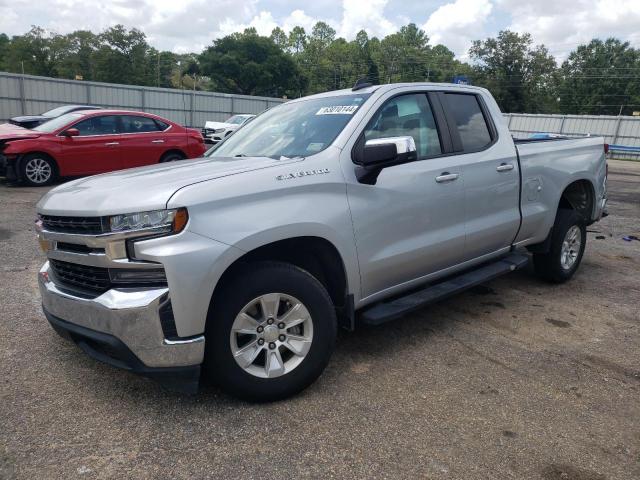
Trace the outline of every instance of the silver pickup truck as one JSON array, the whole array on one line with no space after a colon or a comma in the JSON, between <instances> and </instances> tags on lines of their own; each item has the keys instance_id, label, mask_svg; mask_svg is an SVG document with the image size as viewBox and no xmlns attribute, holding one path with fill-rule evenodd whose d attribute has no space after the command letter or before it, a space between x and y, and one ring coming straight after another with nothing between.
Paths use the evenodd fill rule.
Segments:
<instances>
[{"instance_id":1,"label":"silver pickup truck","mask_svg":"<svg viewBox=\"0 0 640 480\"><path fill-rule=\"evenodd\" d=\"M48 257L38 276L44 312L54 329L97 359L156 379L173 388L194 392L203 376L235 395L257 401L280 399L304 389L320 375L330 359L338 327L352 329L359 324L379 324L523 266L532 258L537 274L550 282L566 282L576 271L586 246L586 227L605 213L607 171L603 139L595 137L514 142L495 100L486 89L446 84L414 83L356 87L293 100L264 112L200 159L133 169L76 180L53 188L37 205L39 242Z\"/></svg>"}]
</instances>

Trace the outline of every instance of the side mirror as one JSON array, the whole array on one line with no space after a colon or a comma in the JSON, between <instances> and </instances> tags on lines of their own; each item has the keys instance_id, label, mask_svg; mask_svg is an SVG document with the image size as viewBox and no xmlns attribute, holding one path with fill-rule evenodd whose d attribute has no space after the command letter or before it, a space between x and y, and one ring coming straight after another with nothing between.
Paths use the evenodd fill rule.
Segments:
<instances>
[{"instance_id":1,"label":"side mirror","mask_svg":"<svg viewBox=\"0 0 640 480\"><path fill-rule=\"evenodd\" d=\"M75 128L70 128L61 133L63 136L68 137L72 137L79 136L80 134L79 130Z\"/></svg>"},{"instance_id":2,"label":"side mirror","mask_svg":"<svg viewBox=\"0 0 640 480\"><path fill-rule=\"evenodd\" d=\"M417 160L417 151L414 139L410 136L399 136L395 137L380 138L368 140L364 144L356 145L353 155L353 162L360 167L356 172L358 178L361 183L374 184L381 170L387 167L411 162Z\"/></svg>"}]
</instances>

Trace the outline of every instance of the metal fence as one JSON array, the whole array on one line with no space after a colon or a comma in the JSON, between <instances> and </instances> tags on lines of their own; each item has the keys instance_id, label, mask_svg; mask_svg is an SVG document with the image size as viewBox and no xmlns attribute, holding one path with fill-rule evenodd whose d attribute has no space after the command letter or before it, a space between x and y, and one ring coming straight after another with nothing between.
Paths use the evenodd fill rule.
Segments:
<instances>
[{"instance_id":1,"label":"metal fence","mask_svg":"<svg viewBox=\"0 0 640 480\"><path fill-rule=\"evenodd\" d=\"M187 126L201 128L207 120L222 121L235 113L259 113L284 101L278 98L249 96L187 90L146 87L60 79L0 72L0 122L4 122L13 116L35 114L66 104L86 104L112 108L138 110L156 114ZM640 148L640 117L617 116L525 114L504 114L510 129L516 137L526 137L534 133L555 133L569 135L596 135L605 137L607 144L631 147L631 151L612 151L617 156L640 157L640 152L632 151Z\"/></svg>"},{"instance_id":2,"label":"metal fence","mask_svg":"<svg viewBox=\"0 0 640 480\"><path fill-rule=\"evenodd\" d=\"M38 114L59 106L71 104L84 104L101 106L107 108L135 110L156 114L187 126L200 128L204 126L205 121L223 121L234 113L259 113L284 101L277 98L237 95L209 92L124 85L81 81L15 74L0 72L0 122L6 122L9 118L21 115Z\"/></svg>"},{"instance_id":3,"label":"metal fence","mask_svg":"<svg viewBox=\"0 0 640 480\"><path fill-rule=\"evenodd\" d=\"M617 158L640 158L640 117L630 116L565 115L527 114L504 114L512 133L518 138L525 138L534 133L553 133L574 136L588 135L601 136L605 137L605 142L611 145L611 154Z\"/></svg>"}]
</instances>

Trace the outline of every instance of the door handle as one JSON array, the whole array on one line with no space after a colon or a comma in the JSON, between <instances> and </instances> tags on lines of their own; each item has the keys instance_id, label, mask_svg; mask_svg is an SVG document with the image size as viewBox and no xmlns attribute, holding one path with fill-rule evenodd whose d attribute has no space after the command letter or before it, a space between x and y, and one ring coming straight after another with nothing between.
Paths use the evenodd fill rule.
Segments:
<instances>
[{"instance_id":1,"label":"door handle","mask_svg":"<svg viewBox=\"0 0 640 480\"><path fill-rule=\"evenodd\" d=\"M108 142L103 145L107 146L112 146L119 145L119 142Z\"/></svg>"},{"instance_id":2,"label":"door handle","mask_svg":"<svg viewBox=\"0 0 640 480\"><path fill-rule=\"evenodd\" d=\"M509 171L514 169L514 165L509 163L502 163L495 169L499 172Z\"/></svg>"},{"instance_id":3,"label":"door handle","mask_svg":"<svg viewBox=\"0 0 640 480\"><path fill-rule=\"evenodd\" d=\"M448 182L456 180L459 176L459 174L455 173L443 172L442 174L434 178L437 183L441 183Z\"/></svg>"},{"instance_id":4,"label":"door handle","mask_svg":"<svg viewBox=\"0 0 640 480\"><path fill-rule=\"evenodd\" d=\"M165 141L161 139L156 139L158 140L152 140L151 143L164 143Z\"/></svg>"}]
</instances>

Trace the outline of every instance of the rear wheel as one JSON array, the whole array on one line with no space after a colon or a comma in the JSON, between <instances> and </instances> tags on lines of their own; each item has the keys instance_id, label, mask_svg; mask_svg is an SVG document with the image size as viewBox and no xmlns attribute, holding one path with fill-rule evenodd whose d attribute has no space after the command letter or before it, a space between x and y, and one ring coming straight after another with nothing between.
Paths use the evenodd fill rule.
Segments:
<instances>
[{"instance_id":1,"label":"rear wheel","mask_svg":"<svg viewBox=\"0 0 640 480\"><path fill-rule=\"evenodd\" d=\"M22 178L27 185L36 186L44 186L53 182L57 176L55 163L47 155L37 154L29 154L24 157L20 163Z\"/></svg>"},{"instance_id":2,"label":"rear wheel","mask_svg":"<svg viewBox=\"0 0 640 480\"><path fill-rule=\"evenodd\" d=\"M557 213L553 229L551 242L549 251L545 253L534 253L533 259L536 272L541 278L554 283L561 283L570 279L578 268L582 258L586 244L586 226L581 216L575 210L561 209Z\"/></svg>"},{"instance_id":3,"label":"rear wheel","mask_svg":"<svg viewBox=\"0 0 640 480\"><path fill-rule=\"evenodd\" d=\"M285 398L306 388L322 373L330 358L335 342L337 324L334 307L323 285L307 272L292 265L276 262L261 262L239 272L216 293L208 319L206 336L205 371L221 388L238 397L252 401L271 401Z\"/></svg>"},{"instance_id":4,"label":"rear wheel","mask_svg":"<svg viewBox=\"0 0 640 480\"><path fill-rule=\"evenodd\" d=\"M167 152L161 157L160 162L160 163L164 163L168 162L177 161L185 159L185 157L182 153L178 152Z\"/></svg>"}]
</instances>

